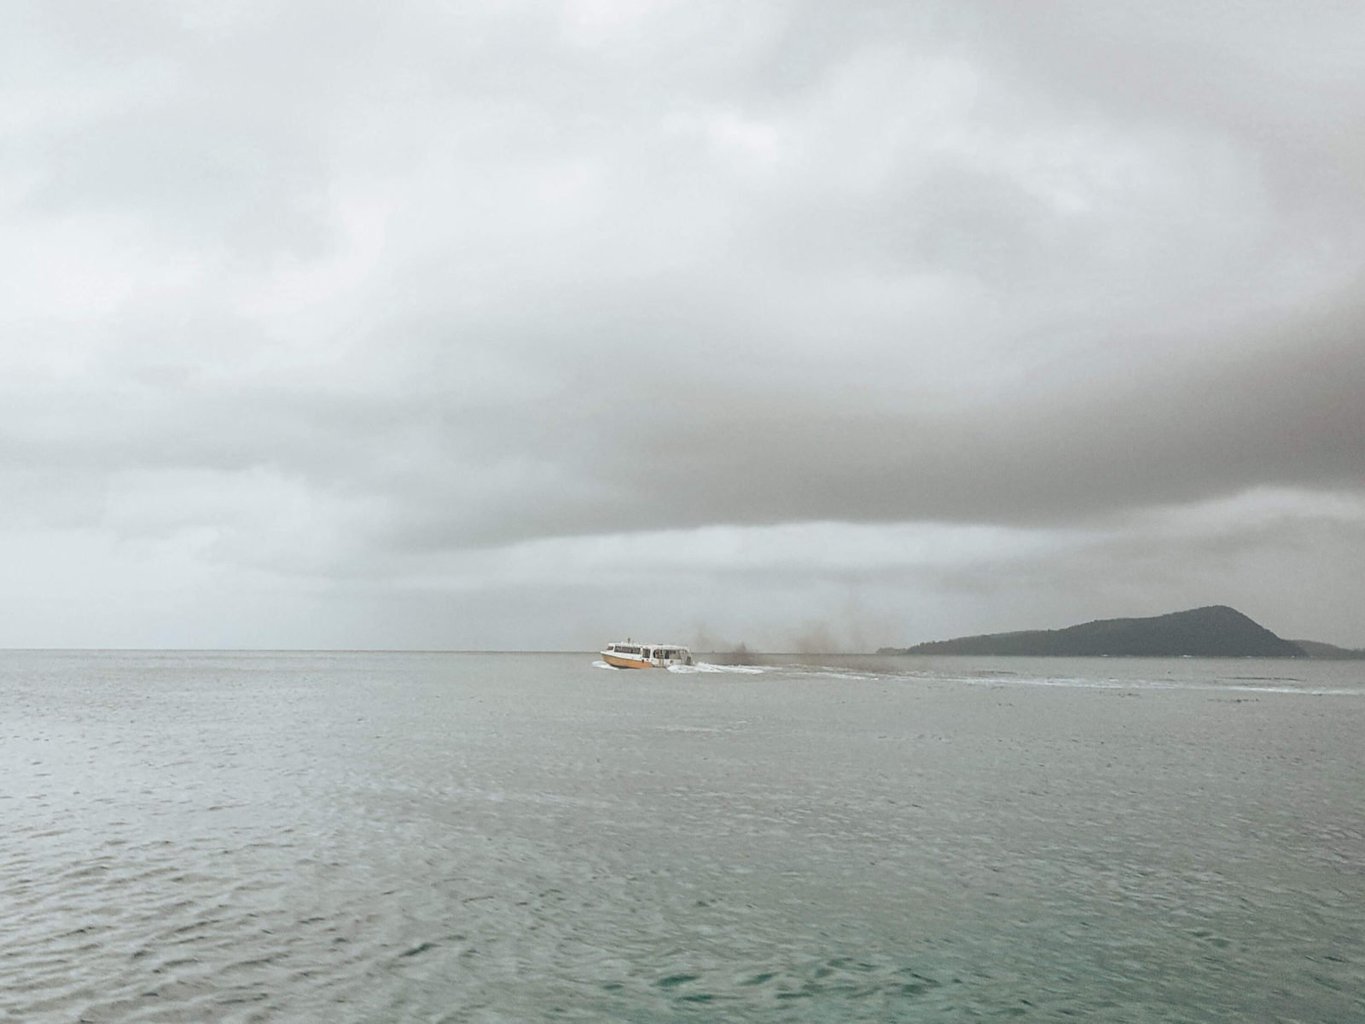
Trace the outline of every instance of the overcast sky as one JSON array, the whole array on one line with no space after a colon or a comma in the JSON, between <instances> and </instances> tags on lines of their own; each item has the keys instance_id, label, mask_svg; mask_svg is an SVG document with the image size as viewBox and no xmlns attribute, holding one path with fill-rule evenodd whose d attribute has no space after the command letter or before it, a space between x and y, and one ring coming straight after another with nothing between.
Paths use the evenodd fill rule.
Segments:
<instances>
[{"instance_id":1,"label":"overcast sky","mask_svg":"<svg viewBox=\"0 0 1365 1024\"><path fill-rule=\"evenodd\" d=\"M346 0L9 0L0 7L0 646L587 648L628 634L711 647L858 650L952 636L1230 603L1281 635L1365 646L1365 6L1356 3L896 2L629 0L389 2Z\"/></svg>"}]
</instances>

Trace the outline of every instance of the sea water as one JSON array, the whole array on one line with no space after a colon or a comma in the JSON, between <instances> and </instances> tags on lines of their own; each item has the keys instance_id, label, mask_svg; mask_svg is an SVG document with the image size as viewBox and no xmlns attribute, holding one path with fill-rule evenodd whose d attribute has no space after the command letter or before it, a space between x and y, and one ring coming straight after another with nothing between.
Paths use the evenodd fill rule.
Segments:
<instances>
[{"instance_id":1,"label":"sea water","mask_svg":"<svg viewBox=\"0 0 1365 1024\"><path fill-rule=\"evenodd\" d=\"M625 673L594 666L592 655L1 652L0 657L0 1020L7 1022L945 1021L989 1019L1200 1022L1365 1021L1365 663L773 657L758 665Z\"/></svg>"}]
</instances>

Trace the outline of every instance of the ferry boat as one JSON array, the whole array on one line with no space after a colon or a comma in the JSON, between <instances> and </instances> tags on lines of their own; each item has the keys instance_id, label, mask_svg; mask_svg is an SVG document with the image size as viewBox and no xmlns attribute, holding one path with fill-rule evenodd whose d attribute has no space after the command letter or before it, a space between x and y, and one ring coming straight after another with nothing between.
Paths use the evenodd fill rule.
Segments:
<instances>
[{"instance_id":1,"label":"ferry boat","mask_svg":"<svg viewBox=\"0 0 1365 1024\"><path fill-rule=\"evenodd\" d=\"M602 660L612 667L624 669L666 668L671 665L693 665L693 660L688 648L682 645L638 643L629 640L625 642L609 643L600 653Z\"/></svg>"}]
</instances>

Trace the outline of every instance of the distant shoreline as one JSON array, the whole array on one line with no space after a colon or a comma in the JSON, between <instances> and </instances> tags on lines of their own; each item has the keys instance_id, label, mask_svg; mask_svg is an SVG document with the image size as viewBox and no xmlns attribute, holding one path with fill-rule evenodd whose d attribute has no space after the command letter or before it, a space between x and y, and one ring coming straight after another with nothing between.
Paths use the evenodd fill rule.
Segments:
<instances>
[{"instance_id":1,"label":"distant shoreline","mask_svg":"<svg viewBox=\"0 0 1365 1024\"><path fill-rule=\"evenodd\" d=\"M1150 617L1097 620L1056 630L1037 630L977 635L923 643L904 648L883 647L876 653L889 656L918 655L955 656L1187 658L1264 658L1334 660L1365 659L1365 650L1353 650L1315 641L1294 641L1283 639L1235 609L1218 605Z\"/></svg>"}]
</instances>

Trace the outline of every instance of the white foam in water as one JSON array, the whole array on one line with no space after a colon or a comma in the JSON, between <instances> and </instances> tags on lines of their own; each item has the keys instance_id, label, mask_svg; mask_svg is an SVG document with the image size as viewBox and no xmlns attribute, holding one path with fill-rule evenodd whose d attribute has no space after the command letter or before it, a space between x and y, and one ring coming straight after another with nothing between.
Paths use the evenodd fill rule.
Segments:
<instances>
[{"instance_id":1,"label":"white foam in water","mask_svg":"<svg viewBox=\"0 0 1365 1024\"><path fill-rule=\"evenodd\" d=\"M764 668L756 666L722 665L702 662L698 662L691 665L667 665L668 671L685 674L700 673L743 674L763 674Z\"/></svg>"},{"instance_id":2,"label":"white foam in water","mask_svg":"<svg viewBox=\"0 0 1365 1024\"><path fill-rule=\"evenodd\" d=\"M762 674L766 669L756 666L722 665L700 662L690 665L672 664L665 666L668 671L683 674L709 673L724 674ZM593 667L618 671L614 667L599 659L592 662Z\"/></svg>"}]
</instances>

